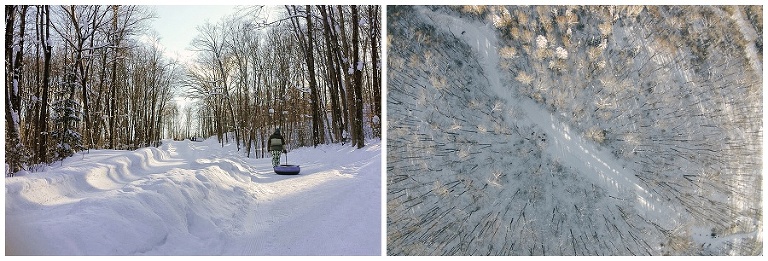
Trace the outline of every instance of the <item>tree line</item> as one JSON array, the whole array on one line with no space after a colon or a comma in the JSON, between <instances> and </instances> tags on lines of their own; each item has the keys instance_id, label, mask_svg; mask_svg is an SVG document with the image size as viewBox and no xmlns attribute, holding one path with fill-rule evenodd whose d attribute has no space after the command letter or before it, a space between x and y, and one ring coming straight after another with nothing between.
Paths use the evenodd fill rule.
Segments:
<instances>
[{"instance_id":1,"label":"tree line","mask_svg":"<svg viewBox=\"0 0 768 261\"><path fill-rule=\"evenodd\" d=\"M314 146L325 143L348 142L359 148L364 147L366 137L380 137L381 102L380 6L285 6L279 9L280 16L273 20L263 20L259 14L273 10L262 6L246 8L216 23L207 23L198 28L199 34L191 44L199 54L194 66L188 70L183 84L187 89L187 96L197 101L194 105L197 116L200 137L217 136L222 144L232 141L250 157L254 152L257 157L265 157L266 139L275 128L280 128L291 146Z\"/></svg>"},{"instance_id":2,"label":"tree line","mask_svg":"<svg viewBox=\"0 0 768 261\"><path fill-rule=\"evenodd\" d=\"M365 137L379 137L381 120L380 11L378 6L285 6L278 21L266 21L257 16L265 7L247 7L237 16L199 27L199 35L191 44L199 56L192 64L184 64L165 57L156 37L148 32L147 22L154 18L151 8L142 6L70 5L6 5L5 88L6 174L59 160L86 149L132 149L159 145L162 139L217 135L222 142L234 140L239 147L244 146L249 156L265 147L265 139L276 126L282 128L292 146L305 146L347 140L357 147L364 147ZM172 99L182 93L198 102L183 108Z\"/></svg>"},{"instance_id":3,"label":"tree line","mask_svg":"<svg viewBox=\"0 0 768 261\"><path fill-rule=\"evenodd\" d=\"M5 87L6 173L11 174L38 164L52 162L72 155L77 151L87 149L131 149L156 144L162 137L162 123L169 111L173 84L180 69L175 63L164 58L152 41L135 37L146 31L146 21L152 18L152 13L145 8L136 6L79 6L75 5L47 6L6 5L5 64Z\"/></svg>"}]
</instances>

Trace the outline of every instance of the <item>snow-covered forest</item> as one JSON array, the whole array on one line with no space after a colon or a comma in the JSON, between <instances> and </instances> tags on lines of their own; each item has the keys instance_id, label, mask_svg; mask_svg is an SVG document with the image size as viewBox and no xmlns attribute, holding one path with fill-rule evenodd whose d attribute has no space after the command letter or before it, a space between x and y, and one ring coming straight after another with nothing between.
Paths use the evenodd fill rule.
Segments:
<instances>
[{"instance_id":1,"label":"snow-covered forest","mask_svg":"<svg viewBox=\"0 0 768 261\"><path fill-rule=\"evenodd\" d=\"M364 147L366 138L380 137L381 102L380 6L286 6L280 7L246 6L236 14L198 27L198 37L189 44L197 53L197 59L188 64L165 56L147 24L155 16L150 6L107 6L89 5L45 6L7 5L5 45L5 150L6 176L21 170L33 170L45 164L61 160L83 150L106 149L132 150L149 146L159 146L161 140L217 136L221 144L234 143L237 149L250 157L265 157L266 135L281 126L290 148L342 142L345 133L350 143L360 148ZM262 14L277 9L281 15L266 20ZM188 107L177 104L180 97L191 101Z\"/></svg>"},{"instance_id":2,"label":"snow-covered forest","mask_svg":"<svg viewBox=\"0 0 768 261\"><path fill-rule=\"evenodd\" d=\"M387 8L387 228L387 255L762 255L762 39L762 6L533 6L487 7L483 6L423 7L396 6Z\"/></svg>"},{"instance_id":3,"label":"snow-covered forest","mask_svg":"<svg viewBox=\"0 0 768 261\"><path fill-rule=\"evenodd\" d=\"M247 14L261 10L244 10L245 14L226 18L215 24L206 24L199 28L200 34L191 45L202 53L196 67L190 69L184 84L192 89L190 96L199 100L198 113L202 136L216 135L223 140L226 133L233 133L237 144L244 144L246 153L260 152L259 157L264 157L267 137L276 126L286 131L285 135L294 147L342 142L343 132L349 133L350 143L362 148L366 137L380 137L381 100L380 31L380 6L285 6L285 17L272 21L250 19Z\"/></svg>"}]
</instances>

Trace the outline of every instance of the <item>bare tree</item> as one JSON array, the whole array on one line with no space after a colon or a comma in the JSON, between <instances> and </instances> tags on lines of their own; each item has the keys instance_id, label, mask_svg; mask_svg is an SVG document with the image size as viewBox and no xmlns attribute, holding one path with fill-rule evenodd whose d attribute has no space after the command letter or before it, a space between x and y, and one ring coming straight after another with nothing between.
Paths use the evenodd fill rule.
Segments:
<instances>
[{"instance_id":1,"label":"bare tree","mask_svg":"<svg viewBox=\"0 0 768 261\"><path fill-rule=\"evenodd\" d=\"M262 21L257 17L240 16L227 18L221 23L199 27L200 34L194 45L201 53L196 65L188 68L184 82L190 98L199 100L198 119L202 136L216 135L221 143L228 142L227 133L234 133L238 146L244 145L248 155L255 151L260 158L264 156L264 140L275 127L281 127L291 146L306 146L341 141L343 133L352 133L358 146L363 146L366 135L375 136L380 122L371 119L380 118L380 105L375 105L380 96L379 39L368 34L380 35L377 17L380 11L377 7L366 7L361 15L358 7L342 6L331 8L324 6L285 6L284 16L274 21ZM258 13L261 8L253 8L251 13Z\"/></svg>"},{"instance_id":2,"label":"bare tree","mask_svg":"<svg viewBox=\"0 0 768 261\"><path fill-rule=\"evenodd\" d=\"M20 120L21 104L20 93L22 80L24 49L24 39L26 24L26 15L28 6L21 6L18 13L19 17L18 43L14 38L17 10L17 6L10 5L6 5L6 24L5 47L6 52L5 67L6 73L5 100L6 144L5 148L6 156L6 164L11 168L5 171L11 175L21 169L22 165L26 160L27 155L25 147L21 140L20 129Z\"/></svg>"}]
</instances>

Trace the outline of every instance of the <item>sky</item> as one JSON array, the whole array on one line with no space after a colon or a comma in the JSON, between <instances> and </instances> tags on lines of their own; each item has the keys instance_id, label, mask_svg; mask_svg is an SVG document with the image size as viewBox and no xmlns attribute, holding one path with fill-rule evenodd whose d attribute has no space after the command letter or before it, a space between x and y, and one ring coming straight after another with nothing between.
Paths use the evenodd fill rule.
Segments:
<instances>
[{"instance_id":1,"label":"sky","mask_svg":"<svg viewBox=\"0 0 768 261\"><path fill-rule=\"evenodd\" d=\"M202 25L207 22L214 24L219 22L223 18L235 14L243 15L249 7L249 5L240 5L233 4L229 5L162 5L146 6L150 9L153 9L157 18L151 22L151 29L155 31L160 38L160 43L166 50L166 55L173 58L178 58L183 62L189 62L194 53L191 49L191 43L198 33L197 27ZM272 12L263 14L268 15L268 19L278 16L278 12L282 12L282 6L274 6Z\"/></svg>"},{"instance_id":2,"label":"sky","mask_svg":"<svg viewBox=\"0 0 768 261\"><path fill-rule=\"evenodd\" d=\"M226 16L235 13L240 6L233 5L215 6L209 5L205 6L199 5L163 5L159 6L149 6L147 7L154 10L157 18L152 20L152 29L155 30L160 38L160 43L165 49L166 56L178 58L182 61L188 61L193 56L194 52L190 50L191 46L190 43L198 33L197 27L207 22L216 23Z\"/></svg>"},{"instance_id":3,"label":"sky","mask_svg":"<svg viewBox=\"0 0 768 261\"><path fill-rule=\"evenodd\" d=\"M231 5L159 5L155 6L147 6L147 8L153 10L157 18L151 20L150 30L154 31L159 38L159 42L166 57L177 60L182 63L186 64L190 64L194 58L195 52L191 50L191 43L198 33L197 27L209 22L214 24L219 22L222 18L234 13L243 6ZM183 110L191 101L181 95L174 98L178 106Z\"/></svg>"},{"instance_id":4,"label":"sky","mask_svg":"<svg viewBox=\"0 0 768 261\"><path fill-rule=\"evenodd\" d=\"M153 19L150 23L150 30L154 32L159 38L159 42L166 57L177 60L184 64L192 64L196 52L192 50L191 42L198 34L197 28L207 22L214 24L218 23L225 17L235 14L248 8L248 6L232 4L230 5L152 5L145 7L152 10L157 18ZM178 96L174 99L182 109L188 105L190 101L186 98L182 96ZM273 13L271 16L277 15Z\"/></svg>"}]
</instances>

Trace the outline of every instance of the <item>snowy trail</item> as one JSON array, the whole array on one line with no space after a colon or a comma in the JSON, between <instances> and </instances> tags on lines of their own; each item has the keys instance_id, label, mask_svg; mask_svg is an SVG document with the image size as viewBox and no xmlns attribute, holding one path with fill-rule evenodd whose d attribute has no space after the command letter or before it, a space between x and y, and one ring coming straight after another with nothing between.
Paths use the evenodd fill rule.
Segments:
<instances>
[{"instance_id":1,"label":"snowy trail","mask_svg":"<svg viewBox=\"0 0 768 261\"><path fill-rule=\"evenodd\" d=\"M229 144L223 148L214 139L201 142L167 141L158 148L145 148L133 151L94 150L87 154L80 154L53 165L38 173L25 173L6 179L6 254L11 255L379 255L381 243L380 178L380 141L369 141L367 147L357 150L349 146L326 145L315 148L300 148L290 152L290 163L302 165L301 175L291 176L274 175L270 159L246 159Z\"/></svg>"},{"instance_id":2,"label":"snowy trail","mask_svg":"<svg viewBox=\"0 0 768 261\"><path fill-rule=\"evenodd\" d=\"M597 145L571 132L568 124L559 121L557 117L530 99L516 97L511 95L513 91L502 84L500 74L498 70L499 59L496 36L492 25L475 22L471 22L445 14L433 12L421 6L418 10L432 21L435 27L447 30L463 40L472 47L479 57L479 61L490 84L490 88L497 93L499 97L506 99L510 105L516 105L524 111L526 116L521 123L525 125L535 124L545 131L549 139L546 151L565 165L575 169L594 183L599 185L609 191L610 195L618 199L634 201L633 205L641 216L667 230L675 229L682 223L680 211L644 187L643 183L637 178L631 169L625 168L627 164L618 159L608 152L600 149Z\"/></svg>"},{"instance_id":3,"label":"snowy trail","mask_svg":"<svg viewBox=\"0 0 768 261\"><path fill-rule=\"evenodd\" d=\"M370 218L358 220L354 222L339 222L350 218L380 216L379 204L360 204L359 200L373 203L380 196L379 191L369 189L379 185L376 179L361 180L366 184L358 184L353 173L370 173L379 171L380 162L355 161L338 169L328 170L317 158L314 163L305 158L299 162L309 162L302 165L302 173L314 173L310 176L299 175L296 179L282 180L270 184L272 190L261 198L266 202L257 206L257 210L262 207L266 213L275 213L269 216L256 215L254 222L256 228L254 232L239 239L233 240L233 244L243 244L247 247L232 247L233 252L225 252L226 255L335 255L341 253L348 255L365 255L377 250L370 248L381 243L378 237L368 234L371 228L380 227L380 220ZM287 242L282 247L274 242ZM258 248L259 244L268 248Z\"/></svg>"}]
</instances>

